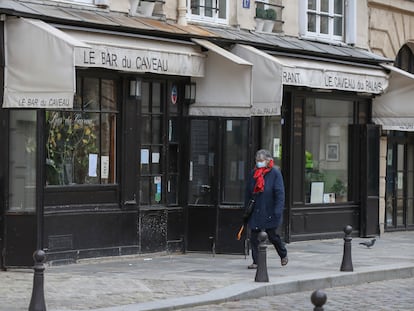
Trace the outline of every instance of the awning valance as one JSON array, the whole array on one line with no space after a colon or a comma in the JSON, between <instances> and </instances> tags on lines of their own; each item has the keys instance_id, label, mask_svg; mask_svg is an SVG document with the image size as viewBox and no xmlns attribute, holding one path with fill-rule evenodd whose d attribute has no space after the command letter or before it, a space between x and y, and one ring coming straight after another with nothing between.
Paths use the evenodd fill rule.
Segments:
<instances>
[{"instance_id":1,"label":"awning valance","mask_svg":"<svg viewBox=\"0 0 414 311\"><path fill-rule=\"evenodd\" d=\"M283 66L276 58L262 51L247 45L236 44L233 48L232 52L253 64L252 73L252 99L251 116L280 115L280 108L282 104L282 91L283 87L282 82L282 74Z\"/></svg>"},{"instance_id":2,"label":"awning valance","mask_svg":"<svg viewBox=\"0 0 414 311\"><path fill-rule=\"evenodd\" d=\"M83 42L87 43L90 48L75 48L75 62L77 67L86 67L103 68L128 72L149 73L196 77L203 77L205 56L200 52L200 47L192 43L187 44L173 41L165 41L155 38L151 39L115 34L64 29L65 33Z\"/></svg>"},{"instance_id":3,"label":"awning valance","mask_svg":"<svg viewBox=\"0 0 414 311\"><path fill-rule=\"evenodd\" d=\"M361 93L380 94L388 87L388 76L382 68L372 68L355 65L342 64L324 61L312 60L301 58L278 56L274 56L283 66L282 81L284 85L303 86L320 89L333 89L347 91L352 91Z\"/></svg>"},{"instance_id":4,"label":"awning valance","mask_svg":"<svg viewBox=\"0 0 414 311\"><path fill-rule=\"evenodd\" d=\"M43 21L23 18L8 17L5 22L5 50L4 99L3 108L72 108L75 89L75 75L74 52L75 46L87 46L84 44Z\"/></svg>"},{"instance_id":5,"label":"awning valance","mask_svg":"<svg viewBox=\"0 0 414 311\"><path fill-rule=\"evenodd\" d=\"M388 130L410 131L414 131L414 75L391 65L384 64L383 67L390 70L389 81L389 87L383 95L374 99L373 104L372 113L374 122L381 125L383 129Z\"/></svg>"},{"instance_id":6,"label":"awning valance","mask_svg":"<svg viewBox=\"0 0 414 311\"><path fill-rule=\"evenodd\" d=\"M280 115L280 108L282 104L283 85L302 86L318 89L332 89L364 93L381 94L388 86L387 73L381 68L370 68L354 65L350 65L300 58L280 56L274 56L251 46L236 44L231 52L239 56L253 64L252 73L253 77L252 82L252 104L251 115Z\"/></svg>"},{"instance_id":7,"label":"awning valance","mask_svg":"<svg viewBox=\"0 0 414 311\"><path fill-rule=\"evenodd\" d=\"M205 63L205 77L192 79L196 84L196 102L190 106L189 115L249 117L251 109L251 102L252 64L228 51L206 40L200 39L193 39L194 42L207 49L207 55Z\"/></svg>"}]
</instances>

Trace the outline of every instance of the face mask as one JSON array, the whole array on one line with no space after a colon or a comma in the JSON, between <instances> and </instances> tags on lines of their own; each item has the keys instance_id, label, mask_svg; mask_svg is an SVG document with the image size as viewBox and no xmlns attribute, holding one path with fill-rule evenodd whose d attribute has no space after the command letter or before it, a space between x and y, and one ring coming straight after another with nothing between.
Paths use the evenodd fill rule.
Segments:
<instances>
[{"instance_id":1,"label":"face mask","mask_svg":"<svg viewBox=\"0 0 414 311\"><path fill-rule=\"evenodd\" d=\"M258 168L262 168L266 167L266 162L264 161L260 162L256 162L257 169Z\"/></svg>"}]
</instances>

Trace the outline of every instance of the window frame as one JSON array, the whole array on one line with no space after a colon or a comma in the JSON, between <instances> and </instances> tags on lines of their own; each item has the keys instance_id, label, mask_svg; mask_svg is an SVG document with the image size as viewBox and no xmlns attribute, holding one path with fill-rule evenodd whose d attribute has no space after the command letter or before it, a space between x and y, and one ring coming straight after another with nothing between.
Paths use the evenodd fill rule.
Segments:
<instances>
[{"instance_id":1,"label":"window frame","mask_svg":"<svg viewBox=\"0 0 414 311\"><path fill-rule=\"evenodd\" d=\"M342 15L334 13L334 0L329 0L329 12L326 13L321 11L321 0L316 0L316 6L315 10L310 10L308 7L309 0L305 1L300 1L300 7L299 5L300 14L299 18L301 22L300 29L300 34L308 38L312 38L322 40L330 41L334 41L345 42L345 36L347 32L346 28L347 24L346 19L350 19L352 17L348 14L353 14L350 9L346 14L346 8L345 1L342 1ZM342 35L339 36L334 34L334 17L342 17ZM328 33L326 34L320 32L320 20L321 16L328 16ZM309 31L308 25L309 19L309 13L314 14L316 18L315 23L316 31Z\"/></svg>"},{"instance_id":2,"label":"window frame","mask_svg":"<svg viewBox=\"0 0 414 311\"><path fill-rule=\"evenodd\" d=\"M312 93L305 91L295 91L292 95L292 100L294 112L291 116L292 128L294 134L290 142L293 154L289 160L291 169L292 178L295 180L295 187L291 188L292 204L297 207L312 208L316 206L345 205L352 205L358 200L360 191L359 186L359 174L358 170L359 164L359 160L355 153L354 146L350 143L356 139L354 132L354 128L368 124L370 119L369 111L370 107L370 100L361 98L351 94L344 94L341 92L334 92L329 94L316 93ZM348 195L347 200L343 202L327 203L306 203L306 198L305 175L306 170L305 143L305 127L306 123L305 110L305 99L310 97L324 99L328 99L349 101L353 101L353 108L352 119L348 129L348 169L348 179L347 177L348 185L347 189Z\"/></svg>"},{"instance_id":3,"label":"window frame","mask_svg":"<svg viewBox=\"0 0 414 311\"><path fill-rule=\"evenodd\" d=\"M208 0L199 0L199 5L194 7L198 7L200 11L200 14L192 14L192 7L191 0L187 1L187 2L187 18L189 21L202 22L212 23L219 24L228 24L228 20L229 0L210 0L213 2L213 6L211 9L213 12L213 17L205 16L205 2ZM219 18L219 12L220 2L224 2L225 2L226 18Z\"/></svg>"},{"instance_id":4,"label":"window frame","mask_svg":"<svg viewBox=\"0 0 414 311\"><path fill-rule=\"evenodd\" d=\"M122 160L121 153L121 138L122 132L121 128L122 108L121 100L122 96L122 92L121 79L118 75L111 73L99 71L88 70L77 70L76 75L77 86L79 79L90 78L98 78L99 81L106 80L114 80L114 86L117 90L117 112L115 121L116 123L115 144L114 149L115 155L115 168L116 174L114 183L106 184L84 184L62 185L46 185L45 179L44 194L44 206L49 209L60 208L69 209L82 207L82 209L89 208L96 210L96 205L99 204L100 208L104 209L108 207L119 206L120 182L121 175L120 164ZM43 128L46 128L46 111L43 111L44 121ZM61 112L73 112L73 109L65 109ZM44 143L46 149L47 137L45 132ZM101 113L106 113L109 111L105 110ZM45 161L44 167L47 166ZM46 160L46 152L44 159Z\"/></svg>"},{"instance_id":5,"label":"window frame","mask_svg":"<svg viewBox=\"0 0 414 311\"><path fill-rule=\"evenodd\" d=\"M137 204L141 207L149 209L155 209L163 206L174 207L180 205L182 189L181 189L183 165L181 159L183 155L182 141L184 133L184 122L182 121L186 113L186 107L182 95L184 94L182 83L176 79L142 79L141 85L143 91L146 84L149 88L148 110L143 112L143 103L141 98L137 114L140 121L137 130L137 141L139 150L148 150L149 161L147 170L144 173L142 167L138 168L138 187ZM156 112L152 111L152 100L153 88L155 84L159 84L160 88L159 93L159 111ZM150 141L143 142L141 134L143 131L142 126L144 125L143 118L149 119L149 133ZM153 197L157 191L153 189L156 176L161 178L160 201L156 202ZM152 166L152 157L154 150L159 150L159 170L154 172ZM171 160L173 156L173 149L177 150L176 159L176 169L171 166ZM173 133L170 132L173 128L172 118L176 118L175 130L177 131L177 136L172 137ZM159 131L159 141L153 142L154 131ZM175 198L174 202L170 201L171 197L169 189L175 190ZM142 189L147 191L148 202L143 200ZM176 102L175 104L172 101L173 94L171 89L175 86ZM154 129L153 124L154 119L159 121L159 128ZM176 183L175 188L170 184L170 180L176 178ZM141 167L143 164L141 157L143 152L139 152L139 161ZM143 188L144 181L148 183L149 188ZM172 111L171 105L173 104L177 111Z\"/></svg>"}]
</instances>

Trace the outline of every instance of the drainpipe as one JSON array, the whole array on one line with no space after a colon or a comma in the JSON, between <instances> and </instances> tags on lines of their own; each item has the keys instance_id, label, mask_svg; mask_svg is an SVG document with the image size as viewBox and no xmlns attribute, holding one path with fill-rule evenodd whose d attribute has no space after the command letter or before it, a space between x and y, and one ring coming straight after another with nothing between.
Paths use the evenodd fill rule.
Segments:
<instances>
[{"instance_id":1,"label":"drainpipe","mask_svg":"<svg viewBox=\"0 0 414 311\"><path fill-rule=\"evenodd\" d=\"M177 8L178 13L177 24L180 25L186 26L187 24L186 14L187 10L186 4L186 0L178 0L178 10Z\"/></svg>"}]
</instances>

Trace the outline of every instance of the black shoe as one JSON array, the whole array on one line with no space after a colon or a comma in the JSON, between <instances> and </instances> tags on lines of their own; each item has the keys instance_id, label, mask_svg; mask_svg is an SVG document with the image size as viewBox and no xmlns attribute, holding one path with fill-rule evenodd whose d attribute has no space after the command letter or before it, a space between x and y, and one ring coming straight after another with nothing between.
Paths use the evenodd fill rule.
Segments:
<instances>
[{"instance_id":1,"label":"black shoe","mask_svg":"<svg viewBox=\"0 0 414 311\"><path fill-rule=\"evenodd\" d=\"M247 269L257 269L257 264L253 263L247 267L249 268Z\"/></svg>"},{"instance_id":2,"label":"black shoe","mask_svg":"<svg viewBox=\"0 0 414 311\"><path fill-rule=\"evenodd\" d=\"M286 266L288 263L288 257L287 256L281 259L281 264L282 266Z\"/></svg>"}]
</instances>

